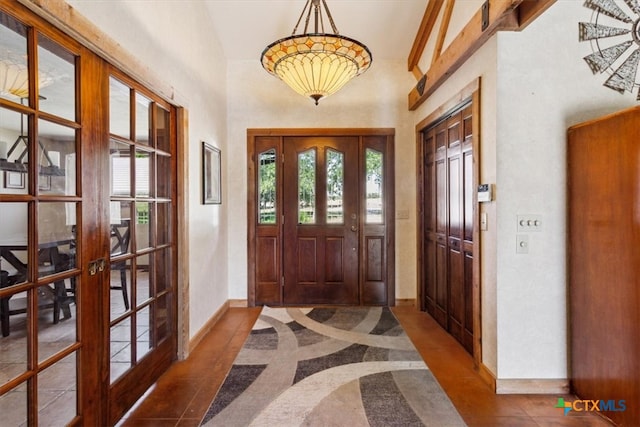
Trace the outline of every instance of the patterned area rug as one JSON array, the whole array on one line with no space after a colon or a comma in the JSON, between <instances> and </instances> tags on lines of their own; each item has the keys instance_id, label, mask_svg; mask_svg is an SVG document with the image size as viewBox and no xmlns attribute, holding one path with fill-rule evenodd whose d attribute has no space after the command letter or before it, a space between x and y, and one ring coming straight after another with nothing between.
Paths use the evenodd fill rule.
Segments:
<instances>
[{"instance_id":1,"label":"patterned area rug","mask_svg":"<svg viewBox=\"0 0 640 427\"><path fill-rule=\"evenodd\" d=\"M391 311L384 307L315 308L271 308L265 307L221 388L202 421L203 426L243 427L248 426L385 426L464 426L462 419L425 364Z\"/></svg>"}]
</instances>

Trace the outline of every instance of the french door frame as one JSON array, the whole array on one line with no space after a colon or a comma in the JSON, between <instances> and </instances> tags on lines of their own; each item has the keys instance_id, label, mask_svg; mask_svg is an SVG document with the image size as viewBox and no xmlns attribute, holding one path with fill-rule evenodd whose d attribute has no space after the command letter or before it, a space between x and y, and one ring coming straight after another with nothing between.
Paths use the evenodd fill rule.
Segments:
<instances>
[{"instance_id":1,"label":"french door frame","mask_svg":"<svg viewBox=\"0 0 640 427\"><path fill-rule=\"evenodd\" d=\"M172 237L174 258L170 282L173 283L171 338L160 345L173 347L158 363L147 363L149 359L141 360L146 371L136 376L136 389L126 391L129 398L143 393L155 380L175 357L185 358L189 349L188 316L188 254L188 226L185 213L188 205L188 183L186 179L188 166L187 111L177 106L172 89L106 37L98 37L103 33L79 15L66 13L67 9L60 9L58 2L42 3L26 0L2 3L0 9L11 16L74 53L80 71L75 85L80 100L76 106L81 122L78 126L78 195L71 198L59 196L60 201L82 202L89 207L79 210L78 225L81 235L88 236L78 253L77 267L65 277L75 272L81 284L78 290L77 305L81 307L77 332L78 342L72 349L80 352L77 362L78 387L77 392L77 404L78 416L72 421L73 425L111 425L128 409L119 404L109 404L110 392L109 379L104 377L109 368L108 332L109 312L108 301L105 295L108 291L108 267L94 275L89 272L88 261L108 257L110 244L108 222L109 203L94 196L108 194L106 179L99 174L109 170L108 156L101 156L99 152L107 147L108 138L103 129L107 119L104 109L109 107L104 99L109 72L117 69L121 76L128 76L142 92L171 106L175 117L171 131L175 142L172 151L175 182L172 192ZM0 100L3 107L12 105ZM38 411L34 405L29 411Z\"/></svg>"},{"instance_id":2,"label":"french door frame","mask_svg":"<svg viewBox=\"0 0 640 427\"><path fill-rule=\"evenodd\" d=\"M381 300L372 289L376 286L366 282L367 273L364 261L367 248L365 231L359 238L359 253L358 284L360 305L395 305L395 220L394 145L395 129L379 128L368 129L355 128L351 129L247 129L247 160L248 182L247 186L248 256L248 305L253 306L265 304L276 305L284 305L283 291L284 263L283 251L284 231L283 205L284 201L282 188L284 180L282 167L284 148L284 138L289 137L357 136L361 147L369 140L376 140L385 147L384 158L384 224L386 228L382 245L384 253L384 295ZM274 147L276 155L276 185L277 189L276 200L276 220L274 224L258 224L258 177L259 155L267 146ZM270 247L271 256L261 258L259 248ZM365 182L359 182L359 193L364 194ZM361 164L364 149L358 156ZM365 217L360 213L359 218Z\"/></svg>"}]
</instances>

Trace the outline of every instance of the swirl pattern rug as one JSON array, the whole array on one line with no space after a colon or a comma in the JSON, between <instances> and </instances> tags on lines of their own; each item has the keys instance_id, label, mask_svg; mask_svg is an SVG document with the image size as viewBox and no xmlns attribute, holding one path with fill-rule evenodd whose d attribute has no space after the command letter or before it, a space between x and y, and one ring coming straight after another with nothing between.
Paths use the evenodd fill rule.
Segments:
<instances>
[{"instance_id":1,"label":"swirl pattern rug","mask_svg":"<svg viewBox=\"0 0 640 427\"><path fill-rule=\"evenodd\" d=\"M201 426L243 427L248 426L385 426L464 426L462 419L420 356L391 311L385 307L303 308L273 308L265 307L235 361L228 375L202 421Z\"/></svg>"}]
</instances>

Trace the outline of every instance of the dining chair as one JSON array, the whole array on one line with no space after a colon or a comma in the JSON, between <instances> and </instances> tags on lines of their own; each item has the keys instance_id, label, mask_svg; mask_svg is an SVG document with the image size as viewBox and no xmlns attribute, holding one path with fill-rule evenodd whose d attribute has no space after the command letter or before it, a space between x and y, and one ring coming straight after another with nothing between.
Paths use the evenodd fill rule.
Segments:
<instances>
[{"instance_id":1,"label":"dining chair","mask_svg":"<svg viewBox=\"0 0 640 427\"><path fill-rule=\"evenodd\" d=\"M0 327L3 338L10 335L10 316L14 315L23 314L27 312L28 301L26 296L19 296L18 294L7 297L0 298ZM55 290L46 285L37 288L38 307L44 309L53 308L53 324L59 323L59 315L61 308L60 299L57 295ZM0 273L0 288L6 288L22 281L23 277L19 275L10 275L8 271L1 270Z\"/></svg>"},{"instance_id":2,"label":"dining chair","mask_svg":"<svg viewBox=\"0 0 640 427\"><path fill-rule=\"evenodd\" d=\"M127 254L129 250L130 236L130 224L129 220L123 220L119 223L111 225L111 249L110 253L111 257ZM110 289L113 290L121 290L123 298L125 309L129 311L130 305L127 284L127 261L111 262L111 270L112 274L116 271L120 271L120 284L115 286L111 280Z\"/></svg>"}]
</instances>

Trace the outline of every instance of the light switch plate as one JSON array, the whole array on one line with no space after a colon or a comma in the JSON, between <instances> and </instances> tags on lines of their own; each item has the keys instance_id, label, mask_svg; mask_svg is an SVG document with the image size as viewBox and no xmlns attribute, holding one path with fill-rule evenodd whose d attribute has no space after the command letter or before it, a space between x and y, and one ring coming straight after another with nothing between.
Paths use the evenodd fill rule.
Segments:
<instances>
[{"instance_id":1,"label":"light switch plate","mask_svg":"<svg viewBox=\"0 0 640 427\"><path fill-rule=\"evenodd\" d=\"M517 234L516 239L516 253L521 254L527 254L529 251L529 236L525 234Z\"/></svg>"},{"instance_id":2,"label":"light switch plate","mask_svg":"<svg viewBox=\"0 0 640 427\"><path fill-rule=\"evenodd\" d=\"M528 214L517 215L517 232L540 232L542 229L542 215Z\"/></svg>"}]
</instances>

